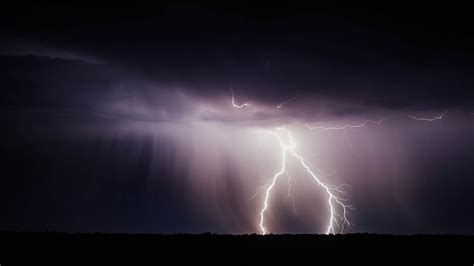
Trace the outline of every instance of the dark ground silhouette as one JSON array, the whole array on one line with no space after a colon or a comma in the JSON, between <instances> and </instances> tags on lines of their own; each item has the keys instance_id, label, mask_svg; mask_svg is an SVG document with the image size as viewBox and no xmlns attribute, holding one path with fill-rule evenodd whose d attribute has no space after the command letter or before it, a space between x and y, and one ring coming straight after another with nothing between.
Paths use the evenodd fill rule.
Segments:
<instances>
[{"instance_id":1,"label":"dark ground silhouette","mask_svg":"<svg viewBox=\"0 0 474 266\"><path fill-rule=\"evenodd\" d=\"M467 260L472 265L474 241L474 236L448 235L424 235L406 236L363 234L355 234L328 236L324 235L250 235L182 234L171 235L123 234L82 233L26 232L13 232L1 231L0 238L2 245L0 256L0 265L9 265L7 261L18 262L32 259L36 262L51 262L65 259L69 262L98 256L107 259L141 259L150 258L154 261L165 259L183 260L201 258L213 258L222 257L238 259L244 257L262 256L276 258L283 256L342 256L373 258L382 257L395 259L417 257L428 259L447 258L451 260Z\"/></svg>"}]
</instances>

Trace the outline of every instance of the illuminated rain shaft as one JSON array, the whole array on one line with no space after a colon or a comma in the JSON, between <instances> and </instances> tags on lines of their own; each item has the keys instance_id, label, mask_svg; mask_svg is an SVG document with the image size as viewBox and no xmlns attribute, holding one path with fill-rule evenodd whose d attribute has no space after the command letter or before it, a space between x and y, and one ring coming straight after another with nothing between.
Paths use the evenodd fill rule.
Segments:
<instances>
[{"instance_id":1,"label":"illuminated rain shaft","mask_svg":"<svg viewBox=\"0 0 474 266\"><path fill-rule=\"evenodd\" d=\"M263 235L267 234L268 230L265 224L265 212L269 206L268 202L273 188L275 185L278 178L286 172L286 164L288 155L293 156L316 182L327 195L327 202L329 209L329 217L327 227L326 234L336 234L336 226L340 229L339 233L344 233L345 230L349 230L352 225L349 220L348 216L348 212L351 206L344 203L346 200L337 195L341 194L347 197L347 193L341 189L341 186L334 186L323 183L309 167L302 156L296 153L296 144L294 141L290 131L284 127L283 126L275 129L287 133L289 143L285 143L279 134L272 131L267 131L272 135L276 137L279 142L282 152L282 162L280 170L275 174L271 180L271 184L267 187L263 204L263 207L260 212L260 218L259 227Z\"/></svg>"}]
</instances>

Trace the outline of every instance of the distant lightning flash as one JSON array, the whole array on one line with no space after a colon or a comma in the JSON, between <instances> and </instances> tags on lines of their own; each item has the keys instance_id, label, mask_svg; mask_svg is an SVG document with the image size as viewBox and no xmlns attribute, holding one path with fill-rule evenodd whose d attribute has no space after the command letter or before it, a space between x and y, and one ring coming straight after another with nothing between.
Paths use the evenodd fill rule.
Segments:
<instances>
[{"instance_id":1,"label":"distant lightning flash","mask_svg":"<svg viewBox=\"0 0 474 266\"><path fill-rule=\"evenodd\" d=\"M296 97L292 97L294 98L291 98L287 100L284 102L283 102L276 106L277 109L279 109L283 107L283 106L296 99Z\"/></svg>"},{"instance_id":2,"label":"distant lightning flash","mask_svg":"<svg viewBox=\"0 0 474 266\"><path fill-rule=\"evenodd\" d=\"M309 129L314 130L323 130L327 131L334 130L344 130L348 129L361 128L366 126L369 124L381 125L384 121L393 118L400 117L400 115L391 115L393 116L388 116L379 120L366 120L362 123L353 125L354 124L348 124L340 126L329 126L331 127L314 126L314 127L307 124L304 125ZM448 112L449 111L446 111L441 114L437 116L430 118L423 117L419 117L412 115L408 115L408 118L419 121L425 121L432 122L434 121L443 119L444 117Z\"/></svg>"},{"instance_id":3,"label":"distant lightning flash","mask_svg":"<svg viewBox=\"0 0 474 266\"><path fill-rule=\"evenodd\" d=\"M327 127L319 126L312 126L305 124L308 129L315 130L331 131L338 130L343 131L344 136L350 148L354 151L354 147L351 140L348 135L346 130L349 129L362 128L370 124L381 125L385 121L394 118L402 116L400 115L394 115L388 116L383 118L379 120L366 120L359 124L348 124L340 126L331 126ZM441 115L430 118L423 117L419 117L412 115L408 115L408 118L419 121L423 121L432 122L443 119L443 118L449 111L445 111Z\"/></svg>"},{"instance_id":4,"label":"distant lightning flash","mask_svg":"<svg viewBox=\"0 0 474 266\"><path fill-rule=\"evenodd\" d=\"M287 174L288 178L287 182L288 186L288 188L287 195L290 200L291 200L294 214L297 214L294 198L294 196L293 196L291 191L292 189L291 180L292 180L290 175L286 172L285 173Z\"/></svg>"},{"instance_id":5,"label":"distant lightning flash","mask_svg":"<svg viewBox=\"0 0 474 266\"><path fill-rule=\"evenodd\" d=\"M441 114L441 115L433 117L433 118L418 117L411 115L407 116L411 119L413 119L419 121L425 121L432 122L434 121L443 119L443 117L449 112L447 111L446 111Z\"/></svg>"},{"instance_id":6,"label":"distant lightning flash","mask_svg":"<svg viewBox=\"0 0 474 266\"><path fill-rule=\"evenodd\" d=\"M327 227L326 234L335 234L335 226L339 227L341 233L350 228L352 224L349 222L348 215L348 211L352 206L344 204L345 199L338 196L337 193L347 195L347 193L341 189L341 186L337 187L323 183L314 173L306 163L303 157L296 152L296 144L294 141L290 131L284 127L281 127L276 129L285 132L288 137L289 143L285 143L279 134L272 131L267 131L278 139L282 152L282 162L280 170L272 177L271 184L267 187L263 204L263 207L260 212L260 218L259 227L263 235L267 234L268 230L265 224L265 212L268 207L268 203L271 192L276 183L277 179L286 172L287 155L289 154L293 156L322 189L327 195L327 201L330 211L330 215ZM338 208L342 213L337 212ZM291 186L289 190L289 195L291 195L290 191Z\"/></svg>"},{"instance_id":7,"label":"distant lightning flash","mask_svg":"<svg viewBox=\"0 0 474 266\"><path fill-rule=\"evenodd\" d=\"M241 109L241 108L245 107L249 107L251 106L250 103L248 103L246 102L240 105L236 104L235 101L234 94L232 89L229 89L231 92L232 105L233 107Z\"/></svg>"},{"instance_id":8,"label":"distant lightning flash","mask_svg":"<svg viewBox=\"0 0 474 266\"><path fill-rule=\"evenodd\" d=\"M359 124L355 124L355 125L348 124L341 126L322 127L320 126L312 127L307 124L304 125L309 129L314 130L327 130L325 131L334 130L343 130L356 128L360 128L364 127L369 124L373 124L380 125L386 120L392 118L399 117L399 115L392 115L394 116L389 116L381 119L379 120L366 120L363 122Z\"/></svg>"},{"instance_id":9,"label":"distant lightning flash","mask_svg":"<svg viewBox=\"0 0 474 266\"><path fill-rule=\"evenodd\" d=\"M328 127L316 126L312 127L307 124L304 125L309 129L314 130L320 130L327 131L338 130L342 131L347 143L351 150L355 151L354 146L347 132L347 129L362 128L370 124L379 125L380 125L385 121L388 119L399 117L399 115L391 115L393 116L388 116L383 118L379 120L366 120L363 122L359 124L348 124L340 126L332 126Z\"/></svg>"}]
</instances>

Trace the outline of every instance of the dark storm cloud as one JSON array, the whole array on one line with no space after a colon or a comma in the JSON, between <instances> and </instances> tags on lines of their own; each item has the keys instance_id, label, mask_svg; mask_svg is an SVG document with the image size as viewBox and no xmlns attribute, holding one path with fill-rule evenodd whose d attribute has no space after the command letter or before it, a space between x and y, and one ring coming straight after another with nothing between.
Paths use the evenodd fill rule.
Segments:
<instances>
[{"instance_id":1,"label":"dark storm cloud","mask_svg":"<svg viewBox=\"0 0 474 266\"><path fill-rule=\"evenodd\" d=\"M306 140L304 148L317 154L318 163L339 170L344 182L352 183L351 199L357 209L354 215L358 231L401 233L472 233L472 186L473 135L471 110L474 103L473 77L474 41L471 36L469 9L437 7L432 11L415 7L402 10L379 8L301 8L273 5L249 6L244 3L224 4L230 7L189 4L161 4L151 7L134 5L89 7L70 4L30 4L17 7L6 7L0 11L0 87L0 121L2 125L0 151L4 158L0 183L0 229L129 232L255 232L255 203L248 201L261 176L271 175L272 165L259 176L251 172L263 164L272 154L252 149L257 146L239 125L267 127L281 124L322 122L333 125L379 118L392 113L401 116L389 120L381 127L373 126L347 132L356 152L337 147L347 141L340 132L301 131L298 137ZM275 213L288 228L303 232L314 230L310 211L299 220L283 211ZM407 114L438 114L446 109L450 111L440 123L421 123L407 119ZM252 107L236 111L230 106L231 87L238 102L250 102ZM297 97L279 110L275 107L293 97ZM458 221L451 218L463 212ZM243 183L240 176L251 177Z\"/></svg>"},{"instance_id":2,"label":"dark storm cloud","mask_svg":"<svg viewBox=\"0 0 474 266\"><path fill-rule=\"evenodd\" d=\"M227 90L232 82L235 90L247 98L273 105L299 94L301 98L325 96L356 102L362 105L378 106L397 109L422 107L426 109L469 108L473 105L472 74L473 47L463 15L439 23L438 15L460 12L439 7L430 13L414 7L401 13L384 9L332 9L326 6L304 9L297 8L257 6L250 8L237 5L232 8L199 6L191 4L164 4L147 11L146 7L117 7L112 13L105 7L90 8L77 6L33 5L30 12L23 10L5 17L4 31L26 36L29 40L48 43L65 50L70 49L133 69L149 79L170 87L179 87L198 96L209 97ZM38 20L33 29L25 20L31 15Z\"/></svg>"},{"instance_id":3,"label":"dark storm cloud","mask_svg":"<svg viewBox=\"0 0 474 266\"><path fill-rule=\"evenodd\" d=\"M2 44L1 42L0 47L0 55L13 56L26 56L30 55L34 56L47 57L54 59L60 59L81 61L86 63L95 64L101 64L106 63L98 58L70 51L58 49L47 45L43 45L25 40L17 39L13 37L8 38L7 36L3 36Z\"/></svg>"},{"instance_id":4,"label":"dark storm cloud","mask_svg":"<svg viewBox=\"0 0 474 266\"><path fill-rule=\"evenodd\" d=\"M48 56L28 55L2 55L0 59L0 68L3 74L0 78L3 90L0 102L6 108L16 107L17 109L23 107L29 110L32 117L47 113L57 112L88 116L96 116L107 118L143 121L174 121L179 120L183 113L190 112L181 98L180 93L169 89L161 89L159 85L145 80L139 74L108 64L99 64L88 62L78 59L66 59Z\"/></svg>"}]
</instances>

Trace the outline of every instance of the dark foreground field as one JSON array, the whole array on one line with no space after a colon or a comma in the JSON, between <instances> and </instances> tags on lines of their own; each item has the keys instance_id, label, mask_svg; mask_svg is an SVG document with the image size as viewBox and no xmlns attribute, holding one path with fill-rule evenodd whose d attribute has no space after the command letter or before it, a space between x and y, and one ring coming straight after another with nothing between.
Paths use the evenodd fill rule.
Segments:
<instances>
[{"instance_id":1,"label":"dark foreground field","mask_svg":"<svg viewBox=\"0 0 474 266\"><path fill-rule=\"evenodd\" d=\"M423 258L430 258L467 259L472 266L474 255L474 236L442 235L427 235L405 236L361 234L337 235L333 236L319 235L217 235L211 234L189 235L139 235L117 234L84 234L12 232L0 232L1 249L0 254L0 265L8 265L7 261L14 262L32 259L36 262L62 260L63 255L70 262L71 258L80 259L98 256L112 259L131 258L159 260L166 258L181 260L207 257L214 258L218 256L230 258L239 258L251 256L266 256L275 258L282 256L363 256L369 258L380 256L394 258L409 257L413 255Z\"/></svg>"}]
</instances>

